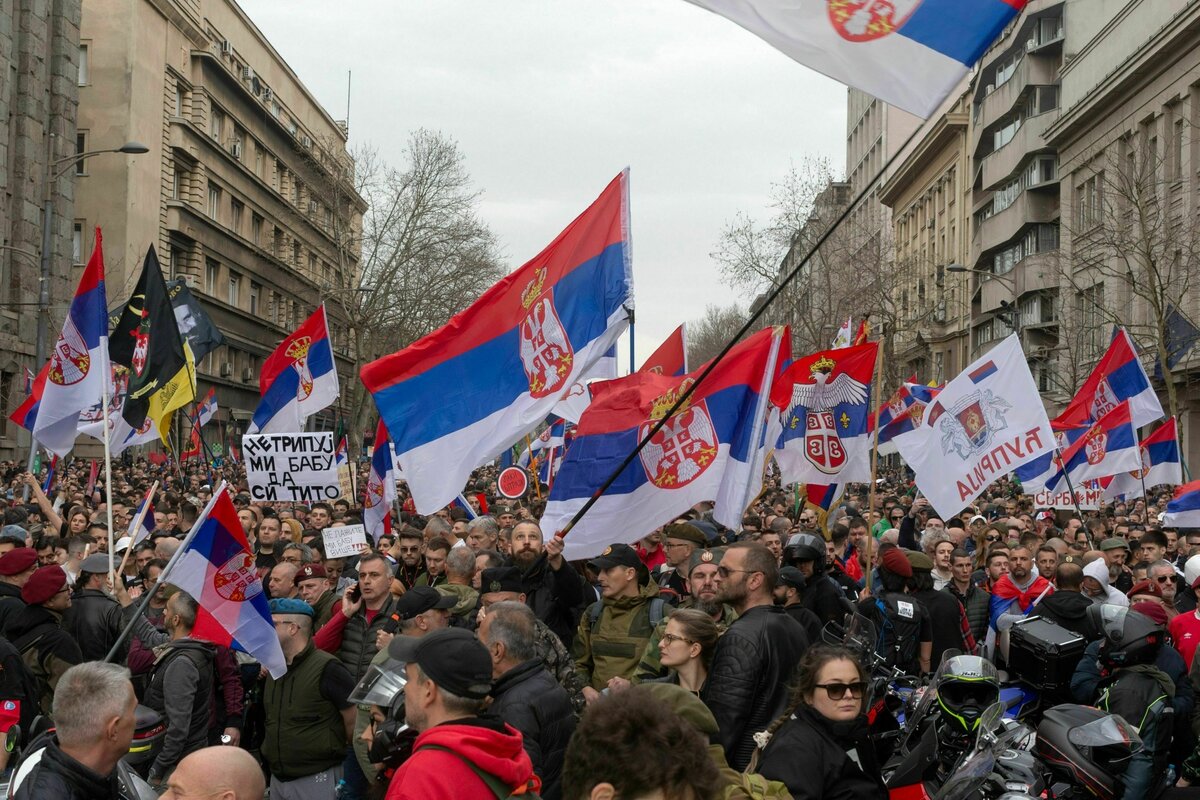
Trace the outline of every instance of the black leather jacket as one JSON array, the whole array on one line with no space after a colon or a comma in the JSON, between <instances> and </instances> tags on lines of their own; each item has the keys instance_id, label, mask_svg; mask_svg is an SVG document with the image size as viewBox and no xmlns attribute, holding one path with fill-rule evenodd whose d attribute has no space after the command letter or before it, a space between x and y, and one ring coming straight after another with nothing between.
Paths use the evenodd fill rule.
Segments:
<instances>
[{"instance_id":1,"label":"black leather jacket","mask_svg":"<svg viewBox=\"0 0 1200 800\"><path fill-rule=\"evenodd\" d=\"M546 554L542 553L522 576L522 582L525 588L526 602L537 618L546 624L562 641L570 650L584 604L583 580L573 567L564 561L562 567L555 572L548 563Z\"/></svg>"},{"instance_id":2,"label":"black leather jacket","mask_svg":"<svg viewBox=\"0 0 1200 800\"><path fill-rule=\"evenodd\" d=\"M520 732L523 737L523 745L532 762L534 771L542 780L541 796L547 800L559 800L561 796L561 779L566 748L575 727L575 719L568 694L545 668L541 659L533 659L515 666L496 680L492 692L493 702L489 711Z\"/></svg>"},{"instance_id":3,"label":"black leather jacket","mask_svg":"<svg viewBox=\"0 0 1200 800\"><path fill-rule=\"evenodd\" d=\"M82 589L73 596L72 604L63 615L63 629L79 643L84 661L98 661L103 660L125 626L127 619L119 603L105 592L94 589ZM117 663L123 663L128 647L127 641L116 657Z\"/></svg>"},{"instance_id":4,"label":"black leather jacket","mask_svg":"<svg viewBox=\"0 0 1200 800\"><path fill-rule=\"evenodd\" d=\"M775 734L763 752L758 771L766 778L784 782L795 800L884 800L888 795L874 759L874 752L861 719L847 723L831 723L809 707L802 706ZM862 767L847 754L852 748L855 752Z\"/></svg>"},{"instance_id":5,"label":"black leather jacket","mask_svg":"<svg viewBox=\"0 0 1200 800\"><path fill-rule=\"evenodd\" d=\"M794 671L808 645L808 638L802 626L780 608L768 605L750 608L735 620L719 640L711 662L708 678L702 697L719 724L718 742L724 749L729 765L738 771L745 770L755 747L752 735L763 730L785 710Z\"/></svg>"}]
</instances>

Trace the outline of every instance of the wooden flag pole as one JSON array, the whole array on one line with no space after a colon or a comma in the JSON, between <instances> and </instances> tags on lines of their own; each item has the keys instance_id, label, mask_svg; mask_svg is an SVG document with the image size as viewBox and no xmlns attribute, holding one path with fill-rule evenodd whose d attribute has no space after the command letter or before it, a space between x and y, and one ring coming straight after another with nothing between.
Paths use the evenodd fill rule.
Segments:
<instances>
[{"instance_id":1,"label":"wooden flag pole","mask_svg":"<svg viewBox=\"0 0 1200 800\"><path fill-rule=\"evenodd\" d=\"M152 504L152 499L158 487L160 482L156 479L152 485L151 489L145 496L145 501L142 509L136 518L133 528L135 532L140 530L142 523L147 515ZM128 561L134 549L134 544L132 540L130 545L126 550L125 554L118 569L113 577L114 581L123 574Z\"/></svg>"},{"instance_id":2,"label":"wooden flag pole","mask_svg":"<svg viewBox=\"0 0 1200 800\"><path fill-rule=\"evenodd\" d=\"M877 353L873 386L873 398L875 402L875 409L870 419L873 423L873 429L871 459L871 481L868 488L868 500L867 523L871 526L870 520L875 508L875 501L877 474L879 426L879 415L882 405L881 389L882 375L882 360L883 350L882 343L877 343ZM872 559L874 544L873 535L869 526L867 550L865 557L864 577L866 589L869 594L872 587Z\"/></svg>"}]
</instances>

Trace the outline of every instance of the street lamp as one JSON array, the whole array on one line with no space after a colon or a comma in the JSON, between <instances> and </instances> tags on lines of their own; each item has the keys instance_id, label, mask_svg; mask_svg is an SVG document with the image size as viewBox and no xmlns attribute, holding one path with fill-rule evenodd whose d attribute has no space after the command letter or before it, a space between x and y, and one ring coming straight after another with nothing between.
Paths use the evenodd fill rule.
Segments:
<instances>
[{"instance_id":1,"label":"street lamp","mask_svg":"<svg viewBox=\"0 0 1200 800\"><path fill-rule=\"evenodd\" d=\"M49 325L51 244L54 215L52 187L71 167L93 156L111 153L132 155L149 153L149 147L138 142L130 141L117 148L103 149L77 153L53 160L48 157L44 173L42 247L40 262L40 280L35 366L39 371L46 358ZM36 440L31 437L30 453L27 466L32 469L36 448ZM51 133L51 152L55 134Z\"/></svg>"},{"instance_id":2,"label":"street lamp","mask_svg":"<svg viewBox=\"0 0 1200 800\"><path fill-rule=\"evenodd\" d=\"M952 273L971 273L986 276L990 279L998 280L1008 285L1012 292L1013 302L1001 300L998 315L1008 323L1010 327L1018 336L1019 342L1021 337L1020 314L1016 304L1017 298L1017 286L1014 278L989 271L970 268L964 265L954 263L946 266L945 271Z\"/></svg>"}]
</instances>

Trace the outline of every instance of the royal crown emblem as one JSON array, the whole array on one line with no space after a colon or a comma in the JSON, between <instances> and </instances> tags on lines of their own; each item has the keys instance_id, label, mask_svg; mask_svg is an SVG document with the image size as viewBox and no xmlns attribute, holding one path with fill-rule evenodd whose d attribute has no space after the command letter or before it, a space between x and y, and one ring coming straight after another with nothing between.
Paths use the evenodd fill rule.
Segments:
<instances>
[{"instance_id":1,"label":"royal crown emblem","mask_svg":"<svg viewBox=\"0 0 1200 800\"><path fill-rule=\"evenodd\" d=\"M522 302L529 311L519 327L519 354L529 383L530 393L535 399L561 393L570 377L574 354L566 332L553 303L553 287L546 289L545 293L526 303L527 293L541 288L545 272L543 268L522 294Z\"/></svg>"},{"instance_id":2,"label":"royal crown emblem","mask_svg":"<svg viewBox=\"0 0 1200 800\"><path fill-rule=\"evenodd\" d=\"M1095 465L1104 460L1106 454L1107 434L1102 430L1096 429L1089 434L1084 446L1087 462L1091 465Z\"/></svg>"},{"instance_id":3,"label":"royal crown emblem","mask_svg":"<svg viewBox=\"0 0 1200 800\"><path fill-rule=\"evenodd\" d=\"M81 333L76 326L72 318L68 315L63 329L56 343L50 359L47 377L52 383L65 386L77 383L84 379L89 371L91 360L87 345Z\"/></svg>"},{"instance_id":4,"label":"royal crown emblem","mask_svg":"<svg viewBox=\"0 0 1200 800\"><path fill-rule=\"evenodd\" d=\"M650 413L650 419L656 421L666 416L680 399L696 381L691 378L684 378L679 385L667 391L653 401ZM673 413L680 414L690 406L690 398L683 400L682 405Z\"/></svg>"},{"instance_id":5,"label":"royal crown emblem","mask_svg":"<svg viewBox=\"0 0 1200 800\"><path fill-rule=\"evenodd\" d=\"M240 602L251 599L263 591L262 584L254 568L254 562L249 553L239 552L228 560L213 576L213 587L222 598L235 602Z\"/></svg>"},{"instance_id":6,"label":"royal crown emblem","mask_svg":"<svg viewBox=\"0 0 1200 800\"><path fill-rule=\"evenodd\" d=\"M308 364L307 359L312 343L312 336L302 336L293 341L285 351L285 355L293 359L292 367L296 370L299 376L299 381L297 389L297 399L301 401L305 400L312 394L315 382Z\"/></svg>"},{"instance_id":7,"label":"royal crown emblem","mask_svg":"<svg viewBox=\"0 0 1200 800\"><path fill-rule=\"evenodd\" d=\"M706 402L702 400L687 405L671 416L649 440L639 456L648 478L657 487L667 489L679 488L692 482L711 466L718 453L718 438ZM638 439L644 439L657 422L663 418L683 390L682 386L653 401L651 418L639 426Z\"/></svg>"},{"instance_id":8,"label":"royal crown emblem","mask_svg":"<svg viewBox=\"0 0 1200 800\"><path fill-rule=\"evenodd\" d=\"M834 409L842 405L866 405L868 398L867 386L844 372L833 375L837 362L825 354L808 365L812 383L794 383L790 407L785 417L790 418L789 427L794 429L803 423L804 429L803 453L807 461L823 474L836 475L846 463L848 455L839 433L837 415Z\"/></svg>"},{"instance_id":9,"label":"royal crown emblem","mask_svg":"<svg viewBox=\"0 0 1200 800\"><path fill-rule=\"evenodd\" d=\"M369 478L365 489L363 502L364 508L372 508L378 505L383 501L384 489L382 481L373 471Z\"/></svg>"},{"instance_id":10,"label":"royal crown emblem","mask_svg":"<svg viewBox=\"0 0 1200 800\"><path fill-rule=\"evenodd\" d=\"M521 293L520 298L523 307L528 310L541 294L547 275L547 270L543 267L537 270L534 277L527 284Z\"/></svg>"},{"instance_id":11,"label":"royal crown emblem","mask_svg":"<svg viewBox=\"0 0 1200 800\"><path fill-rule=\"evenodd\" d=\"M827 0L828 17L834 28L843 38L853 42L864 42L881 38L899 30L924 0Z\"/></svg>"},{"instance_id":12,"label":"royal crown emblem","mask_svg":"<svg viewBox=\"0 0 1200 800\"><path fill-rule=\"evenodd\" d=\"M1135 478L1142 479L1148 474L1153 465L1152 465L1148 448L1144 446L1139 447L1140 462L1141 464L1140 469L1132 471L1130 474Z\"/></svg>"}]
</instances>

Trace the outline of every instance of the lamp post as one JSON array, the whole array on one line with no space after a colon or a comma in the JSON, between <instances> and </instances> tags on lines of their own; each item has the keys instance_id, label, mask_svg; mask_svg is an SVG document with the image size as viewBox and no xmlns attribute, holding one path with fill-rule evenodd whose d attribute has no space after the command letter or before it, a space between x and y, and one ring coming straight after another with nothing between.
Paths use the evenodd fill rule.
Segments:
<instances>
[{"instance_id":1,"label":"lamp post","mask_svg":"<svg viewBox=\"0 0 1200 800\"><path fill-rule=\"evenodd\" d=\"M148 153L150 148L145 145L131 141L117 148L103 149L82 152L56 159L47 158L44 174L43 194L42 247L40 261L39 292L35 366L39 371L46 358L48 335L50 296L50 274L53 224L54 220L53 186L73 166L93 156L111 153L118 153L130 155ZM27 466L32 470L37 440L31 437L30 451ZM55 134L51 134L51 152ZM26 501L29 490L26 486Z\"/></svg>"},{"instance_id":2,"label":"lamp post","mask_svg":"<svg viewBox=\"0 0 1200 800\"><path fill-rule=\"evenodd\" d=\"M991 279L998 280L1008 285L1012 292L1013 302L1001 300L999 315L1009 323L1011 329L1017 334L1020 342L1021 334L1020 314L1017 304L1017 288L1015 280L1011 277L997 274L993 272L971 268L953 262L945 267L946 272L959 274L968 273L983 275ZM968 318L968 348L969 346L970 322Z\"/></svg>"}]
</instances>

